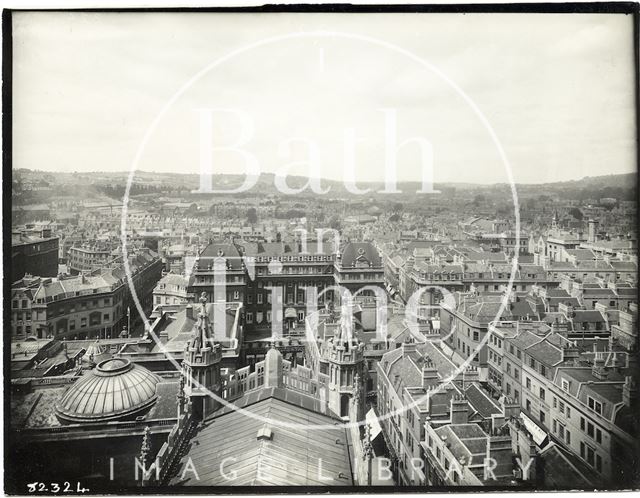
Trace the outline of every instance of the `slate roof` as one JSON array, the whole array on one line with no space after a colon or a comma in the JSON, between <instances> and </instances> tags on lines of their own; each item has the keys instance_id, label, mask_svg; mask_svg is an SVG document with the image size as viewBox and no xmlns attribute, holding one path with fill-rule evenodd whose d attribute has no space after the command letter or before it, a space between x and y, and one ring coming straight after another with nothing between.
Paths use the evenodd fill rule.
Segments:
<instances>
[{"instance_id":1,"label":"slate roof","mask_svg":"<svg viewBox=\"0 0 640 498\"><path fill-rule=\"evenodd\" d=\"M466 463L477 464L482 463L487 451L488 437L478 424L472 423L468 424L455 424L447 425L434 430L439 436L446 438L449 449L459 463L463 457Z\"/></svg>"},{"instance_id":2,"label":"slate roof","mask_svg":"<svg viewBox=\"0 0 640 498\"><path fill-rule=\"evenodd\" d=\"M526 349L526 353L532 357L545 365L556 365L562 361L562 351L557 347L553 345L547 340L544 340L532 345Z\"/></svg>"},{"instance_id":3,"label":"slate roof","mask_svg":"<svg viewBox=\"0 0 640 498\"><path fill-rule=\"evenodd\" d=\"M223 257L231 269L238 270L242 268L242 263L241 256L237 248L234 244L226 242L213 242L208 245L205 248L200 254L200 259L208 259L212 260L218 257Z\"/></svg>"},{"instance_id":4,"label":"slate roof","mask_svg":"<svg viewBox=\"0 0 640 498\"><path fill-rule=\"evenodd\" d=\"M491 414L498 414L503 412L493 399L489 396L476 384L472 384L466 389L465 394L469 403L474 410L484 418L487 419L491 418Z\"/></svg>"},{"instance_id":5,"label":"slate roof","mask_svg":"<svg viewBox=\"0 0 640 498\"><path fill-rule=\"evenodd\" d=\"M187 283L187 279L183 276L176 274L172 273L168 273L158 281L157 285L163 284L167 285L171 285L182 286L186 287Z\"/></svg>"},{"instance_id":6,"label":"slate roof","mask_svg":"<svg viewBox=\"0 0 640 498\"><path fill-rule=\"evenodd\" d=\"M575 456L555 443L550 443L540 454L543 464L542 464L544 479L543 486L548 489L592 489L597 486L591 479L594 475L593 470L590 469Z\"/></svg>"},{"instance_id":7,"label":"slate roof","mask_svg":"<svg viewBox=\"0 0 640 498\"><path fill-rule=\"evenodd\" d=\"M347 268L352 266L359 258L363 258L367 261L370 262L373 267L378 267L382 266L381 258L373 244L369 242L352 242L346 244L342 251L341 258L341 265Z\"/></svg>"},{"instance_id":8,"label":"slate roof","mask_svg":"<svg viewBox=\"0 0 640 498\"><path fill-rule=\"evenodd\" d=\"M183 468L190 458L198 473L199 480L196 480L192 472L186 472L184 481L180 480L182 469L172 481L172 485L195 486L230 485L234 486L283 485L331 486L336 485L348 486L353 484L349 451L349 441L347 431L333 418L310 410L295 402L285 401L284 389L272 388L258 394L260 399L243 407L244 413L226 408L196 433L182 462ZM272 438L259 438L259 431L270 430ZM292 423L292 427L282 427L268 421ZM228 476L235 475L233 480L224 477L223 472ZM312 429L324 425L333 427ZM301 398L313 399L296 393Z\"/></svg>"}]
</instances>

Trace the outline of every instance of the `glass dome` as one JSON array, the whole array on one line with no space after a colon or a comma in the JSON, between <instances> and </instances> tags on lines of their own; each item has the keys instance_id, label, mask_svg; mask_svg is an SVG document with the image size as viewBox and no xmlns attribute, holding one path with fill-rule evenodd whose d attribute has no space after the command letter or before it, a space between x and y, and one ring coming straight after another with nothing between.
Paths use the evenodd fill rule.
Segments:
<instances>
[{"instance_id":1,"label":"glass dome","mask_svg":"<svg viewBox=\"0 0 640 498\"><path fill-rule=\"evenodd\" d=\"M94 422L102 422L127 419L132 419L146 412L157 401L156 385L160 381L159 377L142 366L131 363L128 359L112 358L99 363L93 371L79 379L67 390L56 408L58 418L67 423Z\"/></svg>"}]
</instances>

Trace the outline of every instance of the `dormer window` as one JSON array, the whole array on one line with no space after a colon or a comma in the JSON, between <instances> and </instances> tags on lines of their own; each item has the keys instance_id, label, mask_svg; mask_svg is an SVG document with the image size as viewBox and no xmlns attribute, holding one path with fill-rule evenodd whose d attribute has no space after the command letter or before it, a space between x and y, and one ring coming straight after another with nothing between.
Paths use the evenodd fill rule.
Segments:
<instances>
[{"instance_id":1,"label":"dormer window","mask_svg":"<svg viewBox=\"0 0 640 498\"><path fill-rule=\"evenodd\" d=\"M593 398L589 396L588 399L588 407L595 412L601 415L602 413L602 403L601 403L597 401Z\"/></svg>"}]
</instances>

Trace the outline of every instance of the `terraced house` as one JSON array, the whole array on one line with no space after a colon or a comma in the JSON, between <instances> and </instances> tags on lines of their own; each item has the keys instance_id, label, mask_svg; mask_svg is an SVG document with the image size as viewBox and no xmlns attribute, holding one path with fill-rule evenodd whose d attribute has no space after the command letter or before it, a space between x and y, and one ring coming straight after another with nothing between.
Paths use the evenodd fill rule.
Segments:
<instances>
[{"instance_id":1,"label":"terraced house","mask_svg":"<svg viewBox=\"0 0 640 498\"><path fill-rule=\"evenodd\" d=\"M128 281L124 267L113 269L99 270L90 274L66 278L43 279L38 288L34 291L31 306L31 333L40 338L51 337L73 339L116 337L127 325L127 310L131 308L132 321L138 316L134 306ZM144 310L150 312L152 304L152 292L161 275L162 267L161 260L151 250L141 251L131 257L129 262L135 291Z\"/></svg>"},{"instance_id":2,"label":"terraced house","mask_svg":"<svg viewBox=\"0 0 640 498\"><path fill-rule=\"evenodd\" d=\"M624 374L628 371L616 358L616 353L597 353L593 366L562 366L556 369L552 382L548 384L550 415L549 425L554 440L568 448L588 466L599 486L615 484L624 487L637 483L638 461L638 386L633 377Z\"/></svg>"}]
</instances>

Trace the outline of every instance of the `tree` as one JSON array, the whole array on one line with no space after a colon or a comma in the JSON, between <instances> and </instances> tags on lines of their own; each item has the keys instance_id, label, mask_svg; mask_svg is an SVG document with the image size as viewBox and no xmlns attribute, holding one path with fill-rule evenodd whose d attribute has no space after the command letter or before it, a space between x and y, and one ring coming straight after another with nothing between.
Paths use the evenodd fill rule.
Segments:
<instances>
[{"instance_id":1,"label":"tree","mask_svg":"<svg viewBox=\"0 0 640 498\"><path fill-rule=\"evenodd\" d=\"M400 219L400 217L398 213L394 213L389 217L389 221L392 222L398 222Z\"/></svg>"},{"instance_id":2,"label":"tree","mask_svg":"<svg viewBox=\"0 0 640 498\"><path fill-rule=\"evenodd\" d=\"M342 227L341 228L341 223L340 219L336 216L332 216L329 221L329 227L336 230L340 231Z\"/></svg>"},{"instance_id":3,"label":"tree","mask_svg":"<svg viewBox=\"0 0 640 498\"><path fill-rule=\"evenodd\" d=\"M256 224L258 220L257 213L256 209L254 207L250 207L247 211L247 219L248 223L252 225Z\"/></svg>"},{"instance_id":4,"label":"tree","mask_svg":"<svg viewBox=\"0 0 640 498\"><path fill-rule=\"evenodd\" d=\"M574 207L569 210L569 214L574 218L579 221L583 220L584 216L582 212L576 207Z\"/></svg>"}]
</instances>

